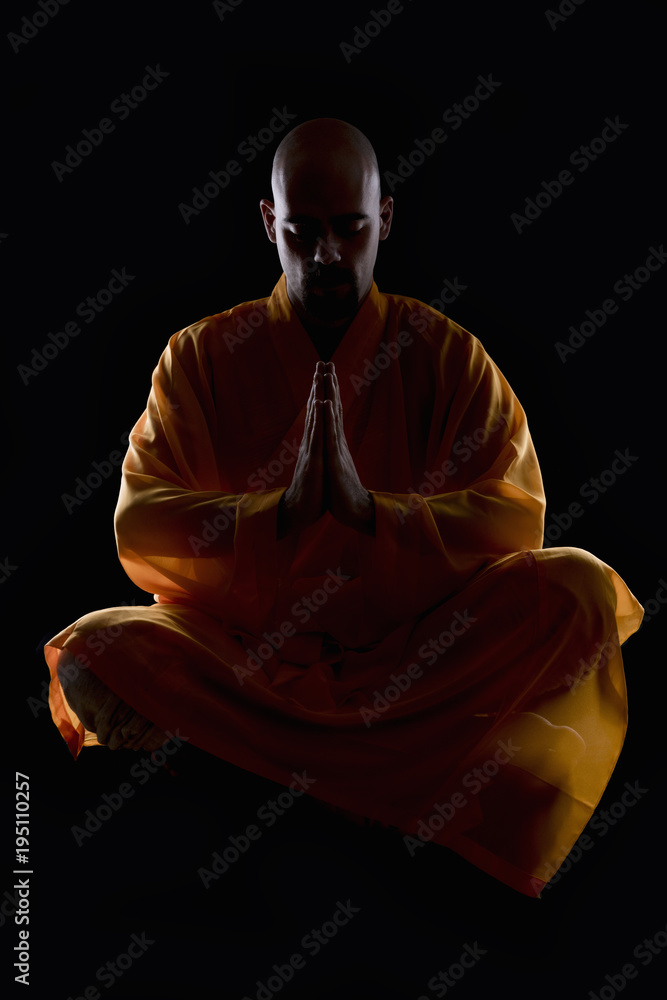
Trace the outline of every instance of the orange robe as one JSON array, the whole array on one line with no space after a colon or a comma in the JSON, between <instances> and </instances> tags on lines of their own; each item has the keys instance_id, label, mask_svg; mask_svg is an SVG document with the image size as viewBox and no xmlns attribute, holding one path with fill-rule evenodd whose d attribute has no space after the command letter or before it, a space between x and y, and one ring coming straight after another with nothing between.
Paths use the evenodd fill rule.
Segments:
<instances>
[{"instance_id":1,"label":"orange robe","mask_svg":"<svg viewBox=\"0 0 667 1000\"><path fill-rule=\"evenodd\" d=\"M375 283L332 358L339 378L347 441L361 481L374 498L376 537L342 526L328 514L302 533L277 541L276 505L292 478L318 353L289 302L284 274L270 295L207 318L172 335L153 375L147 407L131 432L115 519L119 559L133 583L154 596L155 604L91 611L46 644L52 716L74 755L95 740L65 703L56 672L58 650L65 647L127 703L163 730L178 731L199 748L287 786L304 773L316 798L399 829L411 854L429 840L449 847L498 879L529 895L538 895L585 827L606 787L625 738L627 704L620 646L639 626L644 611L615 571L587 551L569 547L542 549L545 502L540 472L523 408L477 338L416 299L379 293Z\"/></svg>"}]
</instances>

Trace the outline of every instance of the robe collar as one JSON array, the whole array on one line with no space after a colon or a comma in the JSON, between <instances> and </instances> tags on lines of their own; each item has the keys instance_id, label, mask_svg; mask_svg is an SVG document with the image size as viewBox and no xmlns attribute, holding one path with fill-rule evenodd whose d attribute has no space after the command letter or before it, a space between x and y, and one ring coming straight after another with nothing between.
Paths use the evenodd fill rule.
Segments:
<instances>
[{"instance_id":1,"label":"robe collar","mask_svg":"<svg viewBox=\"0 0 667 1000\"><path fill-rule=\"evenodd\" d=\"M366 361L372 362L377 354L386 325L388 313L388 301L379 291L374 280L372 286L330 360L335 364L340 386L343 408L357 398L350 376L355 374L362 378ZM309 387L317 362L321 359L311 339L299 318L287 294L286 277L283 272L266 304L270 319L270 334L296 397L301 398L305 386Z\"/></svg>"}]
</instances>

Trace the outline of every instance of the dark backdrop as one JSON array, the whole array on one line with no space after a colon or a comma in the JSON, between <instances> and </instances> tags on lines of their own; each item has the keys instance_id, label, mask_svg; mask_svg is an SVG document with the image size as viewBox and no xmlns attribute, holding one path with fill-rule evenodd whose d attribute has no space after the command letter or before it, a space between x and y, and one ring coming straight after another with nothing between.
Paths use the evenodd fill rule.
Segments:
<instances>
[{"instance_id":1,"label":"dark backdrop","mask_svg":"<svg viewBox=\"0 0 667 1000\"><path fill-rule=\"evenodd\" d=\"M255 997L274 969L299 950L303 933L329 919L339 900L358 903L361 913L283 986L285 996L436 997L429 980L477 942L486 952L455 986L458 999L497 989L516 996L581 995L627 988L627 997L654 996L654 978L667 968L661 819L664 814L656 734L660 725L666 564L662 532L663 428L661 417L664 266L658 267L667 229L662 211L664 12L659 2L528 4L393 4L347 3L88 3L26 2L4 7L6 201L0 225L5 286L5 497L12 501L4 521L2 584L13 647L6 667L14 689L5 763L32 779L30 932L32 996L82 997L87 986L116 997ZM341 117L362 128L377 148L385 189L395 196L395 222L375 268L379 289L434 301L448 281L462 290L442 310L479 337L523 402L540 459L548 498L547 543L587 547L618 571L650 613L624 650L632 718L623 754L602 803L614 820L536 902L518 896L436 846L410 859L401 842L330 819L312 801L301 798L235 867L205 890L196 870L251 821L259 806L282 789L187 748L143 785L130 778L134 794L80 847L71 828L128 779L134 756L94 749L73 763L45 708L43 642L89 610L152 599L130 583L117 560L112 522L120 476L118 468L78 504L62 499L114 452L145 407L153 369L171 333L209 314L270 293L282 270L263 229L257 201L269 190L272 153L284 132L266 135L277 109L294 125L316 116ZM143 932L154 941L120 978L96 980L96 972ZM15 942L11 836L1 877L5 886L0 933L8 953ZM453 116L483 77L494 91L463 119ZM601 491L591 482L611 467L617 451L629 456L626 469ZM104 294L114 270L132 277L107 305ZM241 168L221 190L210 179L234 158ZM151 69L155 88L123 103ZM558 350L587 321L575 351ZM638 788L632 806L619 805L627 783ZM607 119L617 123L612 142L599 141ZM184 210L209 183L196 215ZM101 311L76 315L90 295ZM438 127L448 136L440 145L427 140ZM632 955L645 937L656 950ZM251 162L247 137L261 135ZM565 169L572 180L558 192L558 175ZM9 961L1 976L14 987ZM11 772L2 793L11 803ZM628 962L637 970L621 983Z\"/></svg>"}]
</instances>

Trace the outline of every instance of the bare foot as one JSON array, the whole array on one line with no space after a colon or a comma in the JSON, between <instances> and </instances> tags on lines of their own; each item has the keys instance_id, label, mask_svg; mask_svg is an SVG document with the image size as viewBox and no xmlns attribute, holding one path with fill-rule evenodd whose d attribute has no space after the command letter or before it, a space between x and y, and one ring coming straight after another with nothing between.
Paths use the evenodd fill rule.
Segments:
<instances>
[{"instance_id":1,"label":"bare foot","mask_svg":"<svg viewBox=\"0 0 667 1000\"><path fill-rule=\"evenodd\" d=\"M91 670L79 666L73 654L63 648L58 659L57 672L65 698L86 729L96 734L98 742L112 749L156 750L168 739L167 735L111 691Z\"/></svg>"}]
</instances>

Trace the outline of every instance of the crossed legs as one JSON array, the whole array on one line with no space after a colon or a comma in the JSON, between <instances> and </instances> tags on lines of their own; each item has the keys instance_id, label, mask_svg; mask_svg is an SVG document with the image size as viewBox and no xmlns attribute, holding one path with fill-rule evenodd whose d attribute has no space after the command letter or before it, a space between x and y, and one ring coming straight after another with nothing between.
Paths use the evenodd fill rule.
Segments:
<instances>
[{"instance_id":1,"label":"crossed legs","mask_svg":"<svg viewBox=\"0 0 667 1000\"><path fill-rule=\"evenodd\" d=\"M88 731L96 733L97 741L111 749L156 750L168 739L167 735L111 691L90 669L82 668L77 662L75 656L66 649L62 649L58 658L57 673L66 700Z\"/></svg>"}]
</instances>

